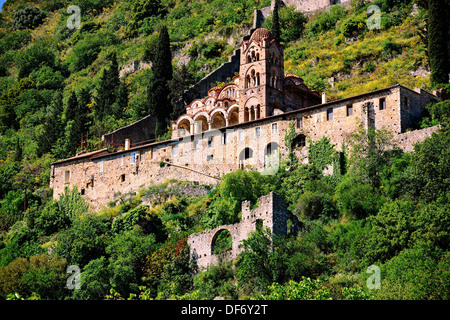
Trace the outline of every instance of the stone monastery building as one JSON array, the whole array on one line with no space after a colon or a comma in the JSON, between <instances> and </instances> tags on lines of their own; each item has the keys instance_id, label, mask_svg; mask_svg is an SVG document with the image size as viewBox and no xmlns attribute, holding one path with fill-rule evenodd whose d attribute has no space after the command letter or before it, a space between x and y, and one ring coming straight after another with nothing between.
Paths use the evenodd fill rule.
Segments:
<instances>
[{"instance_id":1,"label":"stone monastery building","mask_svg":"<svg viewBox=\"0 0 450 320\"><path fill-rule=\"evenodd\" d=\"M387 128L394 133L400 147L407 152L412 151L413 144L431 135L437 128L406 132L420 116L425 105L437 97L421 89L411 89L398 85L335 101L327 101L326 95L310 90L301 78L284 72L284 57L283 46L278 43L267 29L260 28L255 30L249 40L243 40L240 45L240 59L239 74L227 85L210 89L206 98L194 100L186 108L186 113L173 123L173 132L171 140L137 145L130 137L123 141L124 149L112 153L105 149L54 162L51 167L50 185L56 199L68 187L76 186L93 209L99 209L122 194L137 191L143 187L173 179L216 185L222 175L243 168L258 170L266 174L274 174L278 169L279 160L287 155L288 150L283 139L290 123L294 122L297 136L294 141L297 147L296 154L302 161L306 161L308 138L315 142L326 135L339 151L342 144L358 126L381 128Z\"/></svg>"}]
</instances>

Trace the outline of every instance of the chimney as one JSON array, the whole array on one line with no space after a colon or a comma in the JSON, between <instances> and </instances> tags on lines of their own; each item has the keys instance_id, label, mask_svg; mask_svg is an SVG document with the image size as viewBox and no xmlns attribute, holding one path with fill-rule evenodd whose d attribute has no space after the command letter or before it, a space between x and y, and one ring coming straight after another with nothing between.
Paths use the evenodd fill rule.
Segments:
<instances>
[{"instance_id":1,"label":"chimney","mask_svg":"<svg viewBox=\"0 0 450 320\"><path fill-rule=\"evenodd\" d=\"M325 92L323 92L322 95L322 104L323 104L327 103L327 97Z\"/></svg>"},{"instance_id":2,"label":"chimney","mask_svg":"<svg viewBox=\"0 0 450 320\"><path fill-rule=\"evenodd\" d=\"M130 139L125 139L125 150L129 150L130 148Z\"/></svg>"}]
</instances>

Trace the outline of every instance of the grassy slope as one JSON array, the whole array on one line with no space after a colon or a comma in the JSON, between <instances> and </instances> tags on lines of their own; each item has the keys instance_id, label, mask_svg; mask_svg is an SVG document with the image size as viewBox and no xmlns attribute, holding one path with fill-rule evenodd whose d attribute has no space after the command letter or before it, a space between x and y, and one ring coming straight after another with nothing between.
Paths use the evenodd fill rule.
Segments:
<instances>
[{"instance_id":1,"label":"grassy slope","mask_svg":"<svg viewBox=\"0 0 450 320\"><path fill-rule=\"evenodd\" d=\"M285 71L296 74L304 78L305 82L316 89L325 91L334 98L341 98L355 95L400 83L411 88L418 87L425 89L429 88L429 77L413 76L409 73L427 65L425 47L419 36L419 29L422 22L420 15L412 16L409 8L401 13L402 24L371 31L366 29L358 35L358 41L346 43L345 38L340 30L344 21L351 19L359 19L364 21L368 18L364 10L361 14L356 9L348 9L336 24L336 27L316 37L308 37L287 45L285 61ZM334 88L326 81L331 77L335 77ZM319 16L311 19L309 24L314 23L315 18L320 20Z\"/></svg>"}]
</instances>

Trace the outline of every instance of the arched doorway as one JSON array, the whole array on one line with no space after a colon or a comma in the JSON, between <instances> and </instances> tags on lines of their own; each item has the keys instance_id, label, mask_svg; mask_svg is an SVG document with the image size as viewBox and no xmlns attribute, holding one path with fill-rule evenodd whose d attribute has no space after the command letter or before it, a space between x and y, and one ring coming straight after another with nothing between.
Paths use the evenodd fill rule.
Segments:
<instances>
[{"instance_id":1,"label":"arched doorway","mask_svg":"<svg viewBox=\"0 0 450 320\"><path fill-rule=\"evenodd\" d=\"M245 166L249 165L253 157L253 150L250 148L244 148L246 149L242 150L239 156L239 168L244 169L245 167Z\"/></svg>"}]
</instances>

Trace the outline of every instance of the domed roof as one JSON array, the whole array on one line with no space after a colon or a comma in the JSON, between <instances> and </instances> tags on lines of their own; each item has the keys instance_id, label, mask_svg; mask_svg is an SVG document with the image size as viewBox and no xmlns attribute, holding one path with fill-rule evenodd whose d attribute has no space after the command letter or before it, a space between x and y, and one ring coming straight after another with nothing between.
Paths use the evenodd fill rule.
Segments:
<instances>
[{"instance_id":1,"label":"domed roof","mask_svg":"<svg viewBox=\"0 0 450 320\"><path fill-rule=\"evenodd\" d=\"M264 28L257 28L253 33L250 39L250 41L260 42L265 39L269 40L270 41L274 39L272 35L268 29Z\"/></svg>"}]
</instances>

